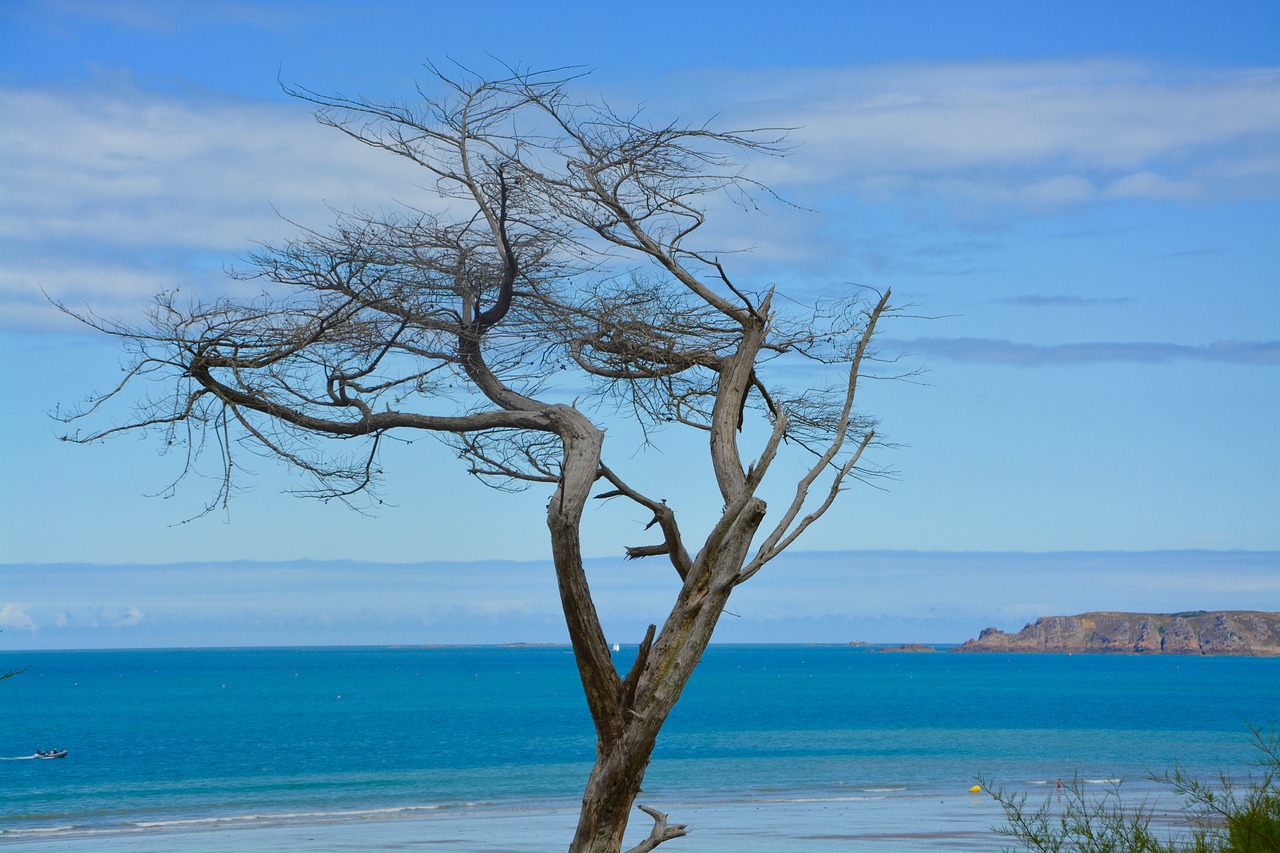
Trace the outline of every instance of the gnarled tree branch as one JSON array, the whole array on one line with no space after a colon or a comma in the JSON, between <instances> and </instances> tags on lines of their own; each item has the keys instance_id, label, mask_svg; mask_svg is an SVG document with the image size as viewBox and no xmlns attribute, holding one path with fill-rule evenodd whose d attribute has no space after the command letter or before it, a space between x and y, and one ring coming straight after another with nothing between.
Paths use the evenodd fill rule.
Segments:
<instances>
[{"instance_id":1,"label":"gnarled tree branch","mask_svg":"<svg viewBox=\"0 0 1280 853\"><path fill-rule=\"evenodd\" d=\"M399 156L425 170L428 195L417 208L341 215L328 231L304 229L291 241L259 249L235 278L262 288L257 296L181 303L175 293L161 294L146 322L132 327L82 312L79 319L120 339L135 358L122 383L60 417L69 424L100 417L141 382L165 392L143 398L126 420L65 436L81 443L156 430L167 446L186 448L182 479L202 452L216 453L221 480L216 501L228 501L248 447L305 473L317 484L312 495L355 500L384 477L379 451L391 437L434 435L450 446L472 474L499 488L547 487L547 530L565 620L597 740L596 760L587 783L571 853L618 853L659 734L707 646L732 592L827 512L877 434L854 407L855 391L878 325L890 312L887 291L870 310L852 298L806 306L733 281L716 251L699 246L713 195L739 201L770 195L734 159L783 154L779 129L716 130L707 125L652 122L568 95L577 71L529 72L511 69L493 78L429 68L436 80L413 105L328 95L297 87L285 91L316 106L318 120L374 150ZM583 557L584 507L599 480L608 485L599 498L622 497L648 515L661 541L620 547L629 558L666 556L681 580L669 613L649 627L625 679L616 670L591 593ZM704 487L718 491L723 510L695 542L673 503L641 493L606 456L605 430L611 416L638 424L645 444L688 433L709 455ZM791 500L760 542L769 509L759 495L788 468L778 460L795 452L808 463ZM639 806L655 824L633 853L643 853L687 832L654 808ZM763 436L757 457L748 463L740 445ZM695 471L674 474L683 491L694 492ZM840 369L845 377L828 388L819 374ZM783 386L783 375L802 383L798 393ZM488 527L501 530L501 514L492 510Z\"/></svg>"}]
</instances>

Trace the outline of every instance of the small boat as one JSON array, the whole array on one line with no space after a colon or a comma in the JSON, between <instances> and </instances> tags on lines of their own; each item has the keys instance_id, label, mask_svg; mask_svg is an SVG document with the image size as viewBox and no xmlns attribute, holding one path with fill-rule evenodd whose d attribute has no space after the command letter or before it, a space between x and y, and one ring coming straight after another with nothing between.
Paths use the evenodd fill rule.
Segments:
<instances>
[{"instance_id":1,"label":"small boat","mask_svg":"<svg viewBox=\"0 0 1280 853\"><path fill-rule=\"evenodd\" d=\"M56 759L65 758L68 754L68 750L64 749L60 750L38 750L33 757L39 759Z\"/></svg>"},{"instance_id":2,"label":"small boat","mask_svg":"<svg viewBox=\"0 0 1280 853\"><path fill-rule=\"evenodd\" d=\"M612 648L613 651L616 652L620 651L620 645L616 643L615 643Z\"/></svg>"}]
</instances>

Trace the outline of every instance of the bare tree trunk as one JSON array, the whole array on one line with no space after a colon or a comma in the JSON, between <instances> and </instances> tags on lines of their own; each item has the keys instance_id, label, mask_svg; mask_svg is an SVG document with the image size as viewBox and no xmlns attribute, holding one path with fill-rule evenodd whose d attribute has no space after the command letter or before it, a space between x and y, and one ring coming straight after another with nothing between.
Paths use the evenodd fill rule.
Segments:
<instances>
[{"instance_id":1,"label":"bare tree trunk","mask_svg":"<svg viewBox=\"0 0 1280 853\"><path fill-rule=\"evenodd\" d=\"M580 534L581 512L598 473L603 435L583 416L567 408L556 413L563 447L563 462L559 485L548 506L548 525L561 600L584 691L597 734L597 762L587 785L581 818L571 851L620 851L627 821L656 737L656 728L646 743L633 744L633 726L629 725L626 684L618 676L593 602L582 562Z\"/></svg>"},{"instance_id":2,"label":"bare tree trunk","mask_svg":"<svg viewBox=\"0 0 1280 853\"><path fill-rule=\"evenodd\" d=\"M585 788L579 821L569 853L617 853L621 850L624 834L655 743L653 738L638 740L632 737L625 738L611 745L598 744L598 756Z\"/></svg>"},{"instance_id":3,"label":"bare tree trunk","mask_svg":"<svg viewBox=\"0 0 1280 853\"><path fill-rule=\"evenodd\" d=\"M618 682L618 702L612 705L607 719L597 719L597 759L585 789L578 827L569 851L573 853L618 853L659 733L683 691L706 648L737 580L753 537L766 512L764 502L755 498L745 503L735 519L723 519L701 553L657 639L651 643L652 629L641 645L636 660L626 679ZM685 827L668 825L664 814L641 806L654 821L653 832L629 853L642 853L685 833Z\"/></svg>"},{"instance_id":4,"label":"bare tree trunk","mask_svg":"<svg viewBox=\"0 0 1280 853\"><path fill-rule=\"evenodd\" d=\"M618 853L659 733L705 651L734 587L740 582L752 541L766 513L765 503L752 495L754 489L742 467L736 441L741 405L750 387L751 365L762 343L766 324L763 314L743 318L744 331L735 354L722 362L710 437L713 463L725 502L724 511L684 578L684 584L655 642L648 634L626 679L618 679L582 570L579 537L580 503L575 508L562 499L573 490L565 473L548 512L562 600L584 688L597 733L597 758L584 793L582 809L570 853ZM668 826L665 814L644 808L655 821L652 833L629 853L642 853L685 833L684 826ZM573 447L587 444L564 431L566 473L577 454ZM602 439L592 426L593 451L598 460ZM584 476L585 464L576 469Z\"/></svg>"}]
</instances>

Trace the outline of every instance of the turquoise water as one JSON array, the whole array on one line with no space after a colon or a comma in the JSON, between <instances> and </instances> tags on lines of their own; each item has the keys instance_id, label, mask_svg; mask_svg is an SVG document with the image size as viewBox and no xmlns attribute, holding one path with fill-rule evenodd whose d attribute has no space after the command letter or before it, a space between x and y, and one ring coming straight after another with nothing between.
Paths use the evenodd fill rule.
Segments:
<instances>
[{"instance_id":1,"label":"turquoise water","mask_svg":"<svg viewBox=\"0 0 1280 853\"><path fill-rule=\"evenodd\" d=\"M0 757L0 810L0 831L11 840L220 825L267 819L277 822L355 821L392 814L573 808L589 769L594 745L570 650L558 647L386 648L364 647L40 652L4 655L0 670L31 664L29 672L0 684ZM645 782L646 803L795 802L928 797L966 790L979 774L1011 787L1032 790L1077 775L1094 785L1122 777L1141 786L1144 774L1178 761L1193 771L1213 774L1248 757L1247 724L1273 724L1280 711L1280 659L1021 655L889 654L836 646L712 646L664 733ZM21 758L50 746L70 749L69 758L50 762ZM634 650L615 655L624 671Z\"/></svg>"}]
</instances>

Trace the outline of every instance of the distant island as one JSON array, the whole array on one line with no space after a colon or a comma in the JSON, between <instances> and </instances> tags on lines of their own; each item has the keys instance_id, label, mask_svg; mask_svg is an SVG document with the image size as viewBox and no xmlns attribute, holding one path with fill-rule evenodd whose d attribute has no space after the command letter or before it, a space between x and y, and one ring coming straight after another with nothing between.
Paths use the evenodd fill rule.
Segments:
<instances>
[{"instance_id":1,"label":"distant island","mask_svg":"<svg viewBox=\"0 0 1280 853\"><path fill-rule=\"evenodd\" d=\"M884 652L933 652L938 651L933 646L916 643L910 643L894 646L875 647L875 651Z\"/></svg>"},{"instance_id":2,"label":"distant island","mask_svg":"<svg viewBox=\"0 0 1280 853\"><path fill-rule=\"evenodd\" d=\"M1070 616L1041 617L1015 634L1008 634L993 627L982 630L978 638L969 640L950 651L961 652L1090 653L1237 656L1280 656L1280 613L1249 611L1186 611L1169 614L1093 612Z\"/></svg>"}]
</instances>

